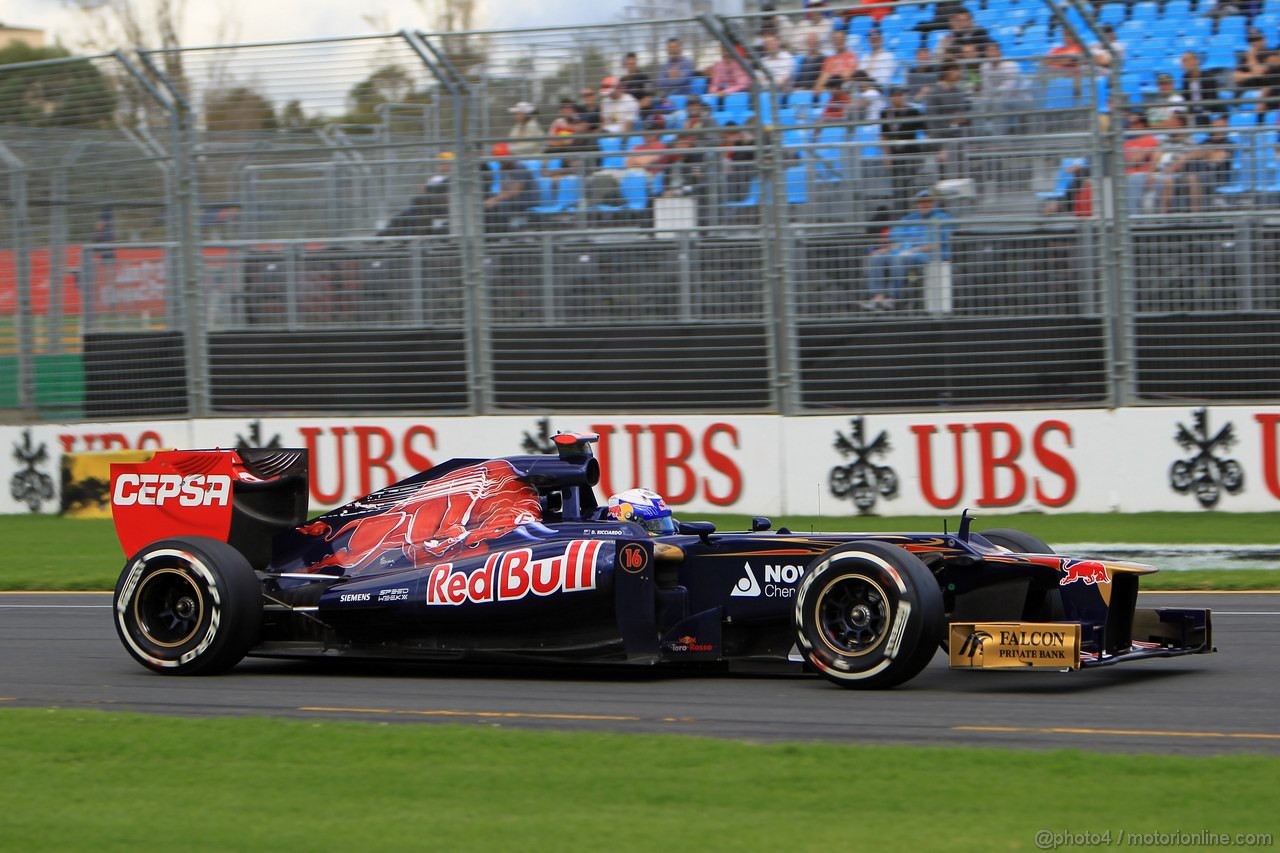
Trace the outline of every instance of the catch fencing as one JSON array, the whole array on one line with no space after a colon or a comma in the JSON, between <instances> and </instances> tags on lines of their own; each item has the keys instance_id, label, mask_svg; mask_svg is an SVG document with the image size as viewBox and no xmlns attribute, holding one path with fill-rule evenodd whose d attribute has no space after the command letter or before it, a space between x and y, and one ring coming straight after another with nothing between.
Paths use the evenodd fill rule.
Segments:
<instances>
[{"instance_id":1,"label":"catch fencing","mask_svg":"<svg viewBox=\"0 0 1280 853\"><path fill-rule=\"evenodd\" d=\"M393 34L300 42L128 52L0 65L0 410L7 419L117 419L180 415L561 410L808 412L1243 402L1280 400L1280 166L1271 91L1235 81L1236 50L1249 44L1241 17L1210 19L1184 1L1090 6L1037 0L974 0L969 7L985 38L951 20L933 27L934 5L902 1L881 19L831 10L513 31ZM1156 75L1177 72L1185 50L1199 55L1216 97L1174 109ZM832 86L811 77L840 46L832 21L872 79ZM631 107L646 83L665 96ZM795 52L789 63L773 50L775 36ZM724 78L737 92L706 91ZM1145 129L1136 114L1165 123Z\"/></svg>"}]
</instances>

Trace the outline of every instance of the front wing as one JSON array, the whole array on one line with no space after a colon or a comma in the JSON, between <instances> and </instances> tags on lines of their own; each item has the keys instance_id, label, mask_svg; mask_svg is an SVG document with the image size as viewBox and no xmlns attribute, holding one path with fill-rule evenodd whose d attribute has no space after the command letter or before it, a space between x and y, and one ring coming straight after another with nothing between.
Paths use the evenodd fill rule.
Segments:
<instances>
[{"instance_id":1,"label":"front wing","mask_svg":"<svg viewBox=\"0 0 1280 853\"><path fill-rule=\"evenodd\" d=\"M1063 622L1045 623L1017 622L956 622L949 626L949 660L952 669L1040 669L1071 670L1113 665L1117 663L1155 657L1169 657L1213 652L1211 613L1206 609L1162 608L1139 608L1134 611L1130 635L1123 644L1107 643L1105 626Z\"/></svg>"}]
</instances>

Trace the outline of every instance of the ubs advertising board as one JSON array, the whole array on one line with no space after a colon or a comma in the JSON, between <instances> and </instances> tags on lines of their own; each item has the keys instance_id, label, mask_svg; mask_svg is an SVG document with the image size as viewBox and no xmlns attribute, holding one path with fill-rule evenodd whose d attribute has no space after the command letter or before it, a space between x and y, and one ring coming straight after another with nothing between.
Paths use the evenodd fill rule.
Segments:
<instances>
[{"instance_id":1,"label":"ubs advertising board","mask_svg":"<svg viewBox=\"0 0 1280 853\"><path fill-rule=\"evenodd\" d=\"M105 451L256 446L305 447L311 454L311 511L343 503L447 459L552 452L550 436L557 431L596 431L603 475L598 497L641 484L662 493L686 517L703 512L779 515L955 515L966 506L987 515L1028 510L1048 512L1261 511L1280 509L1280 407L1215 407L826 416L817 417L561 415L369 418L282 418L0 426L1 470L7 486L0 494L0 513L54 512L105 496L105 482L61 483L62 454Z\"/></svg>"}]
</instances>

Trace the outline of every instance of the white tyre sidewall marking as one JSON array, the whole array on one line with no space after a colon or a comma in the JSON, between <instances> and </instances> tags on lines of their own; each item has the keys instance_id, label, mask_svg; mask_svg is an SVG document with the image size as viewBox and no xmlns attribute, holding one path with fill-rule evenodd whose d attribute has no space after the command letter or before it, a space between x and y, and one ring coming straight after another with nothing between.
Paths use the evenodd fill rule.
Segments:
<instances>
[{"instance_id":1,"label":"white tyre sidewall marking","mask_svg":"<svg viewBox=\"0 0 1280 853\"><path fill-rule=\"evenodd\" d=\"M203 562L190 552L174 549L159 549L145 554L134 561L130 568L116 605L116 617L125 641L138 656L154 666L165 668L176 668L196 659L207 650L216 638L220 624L220 594L213 575ZM205 590L209 600L210 622L205 634L194 648L180 656L177 660L167 660L156 657L137 644L125 618L132 604L132 598L143 573L149 561L165 557L177 559L205 581Z\"/></svg>"},{"instance_id":2,"label":"white tyre sidewall marking","mask_svg":"<svg viewBox=\"0 0 1280 853\"><path fill-rule=\"evenodd\" d=\"M813 646L808 642L803 626L804 602L815 581L828 566L850 559L869 562L880 567L894 580L900 596L888 633L892 644L892 651L896 656L911 610L910 603L903 598L907 591L906 585L898 571L880 556L868 552L850 551L833 555L817 565L812 571L807 571L798 589L795 613L796 634L802 649L813 651ZM870 669L855 673L836 669L827 665L813 655L806 655L810 662L825 672L839 679L853 681L866 679L879 673L892 663L893 656L888 653L890 649L886 646L885 659Z\"/></svg>"}]
</instances>

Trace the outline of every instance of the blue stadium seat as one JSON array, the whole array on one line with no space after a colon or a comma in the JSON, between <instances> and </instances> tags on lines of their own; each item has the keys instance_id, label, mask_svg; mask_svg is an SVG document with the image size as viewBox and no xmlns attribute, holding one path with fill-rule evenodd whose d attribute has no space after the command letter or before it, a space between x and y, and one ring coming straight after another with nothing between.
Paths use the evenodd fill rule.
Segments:
<instances>
[{"instance_id":1,"label":"blue stadium seat","mask_svg":"<svg viewBox=\"0 0 1280 853\"><path fill-rule=\"evenodd\" d=\"M631 210L641 210L646 207L648 199L647 175L640 172L629 172L622 177L620 184L621 194L624 200L624 208Z\"/></svg>"},{"instance_id":2,"label":"blue stadium seat","mask_svg":"<svg viewBox=\"0 0 1280 853\"><path fill-rule=\"evenodd\" d=\"M1131 21L1149 25L1159 21L1159 4L1153 0L1142 0L1142 2L1136 3L1133 7Z\"/></svg>"},{"instance_id":3,"label":"blue stadium seat","mask_svg":"<svg viewBox=\"0 0 1280 853\"><path fill-rule=\"evenodd\" d=\"M1247 23L1244 17L1239 15L1223 17L1219 21L1218 36L1229 38L1233 44L1243 49L1246 44Z\"/></svg>"},{"instance_id":4,"label":"blue stadium seat","mask_svg":"<svg viewBox=\"0 0 1280 853\"><path fill-rule=\"evenodd\" d=\"M705 96L708 86L708 80L705 76L699 75L695 75L691 80L691 94L698 96Z\"/></svg>"},{"instance_id":5,"label":"blue stadium seat","mask_svg":"<svg viewBox=\"0 0 1280 853\"><path fill-rule=\"evenodd\" d=\"M814 163L814 179L820 183L838 182L844 179L843 154L843 146L847 138L846 128L842 126L825 126L818 131L817 143L826 146L813 149Z\"/></svg>"},{"instance_id":6,"label":"blue stadium seat","mask_svg":"<svg viewBox=\"0 0 1280 853\"><path fill-rule=\"evenodd\" d=\"M1165 4L1162 17L1166 23L1177 24L1190 17L1190 0L1168 0Z\"/></svg>"},{"instance_id":7,"label":"blue stadium seat","mask_svg":"<svg viewBox=\"0 0 1280 853\"><path fill-rule=\"evenodd\" d=\"M1231 167L1231 178L1229 183L1216 189L1216 194L1224 196L1238 196L1248 192L1252 189L1253 182L1252 169L1252 154L1247 144L1238 144L1243 142L1240 134L1231 134L1231 138L1237 145L1233 152Z\"/></svg>"},{"instance_id":8,"label":"blue stadium seat","mask_svg":"<svg viewBox=\"0 0 1280 853\"><path fill-rule=\"evenodd\" d=\"M1037 197L1043 200L1062 200L1066 197L1076 173L1074 170L1087 164L1087 158L1063 158L1060 162L1060 166L1055 178L1055 184L1052 190L1045 192L1036 192Z\"/></svg>"},{"instance_id":9,"label":"blue stadium seat","mask_svg":"<svg viewBox=\"0 0 1280 853\"><path fill-rule=\"evenodd\" d=\"M1100 23L1109 24L1116 27L1124 22L1126 14L1126 6L1122 3L1110 3L1104 6L1098 18Z\"/></svg>"},{"instance_id":10,"label":"blue stadium seat","mask_svg":"<svg viewBox=\"0 0 1280 853\"><path fill-rule=\"evenodd\" d=\"M554 201L554 181L550 178L544 175L540 175L535 178L538 190L539 203L534 209L551 205Z\"/></svg>"},{"instance_id":11,"label":"blue stadium seat","mask_svg":"<svg viewBox=\"0 0 1280 853\"><path fill-rule=\"evenodd\" d=\"M619 137L602 137L598 142L598 148L608 156L602 157L602 169L620 169L624 167L625 158L621 153L623 149L623 140Z\"/></svg>"},{"instance_id":12,"label":"blue stadium seat","mask_svg":"<svg viewBox=\"0 0 1280 853\"><path fill-rule=\"evenodd\" d=\"M1076 106L1075 81L1069 78L1056 78L1050 80L1046 86L1043 101L1043 108L1049 110L1056 110L1069 109Z\"/></svg>"},{"instance_id":13,"label":"blue stadium seat","mask_svg":"<svg viewBox=\"0 0 1280 853\"><path fill-rule=\"evenodd\" d=\"M668 98L675 110L685 110L687 106L688 97L685 95L672 95Z\"/></svg>"},{"instance_id":14,"label":"blue stadium seat","mask_svg":"<svg viewBox=\"0 0 1280 853\"><path fill-rule=\"evenodd\" d=\"M806 204L808 200L807 179L807 168L804 164L788 168L785 173L786 196L789 204Z\"/></svg>"},{"instance_id":15,"label":"blue stadium seat","mask_svg":"<svg viewBox=\"0 0 1280 853\"><path fill-rule=\"evenodd\" d=\"M750 207L758 205L760 201L760 183L759 178L754 178L751 182L747 193L741 200L725 202L723 206L728 207Z\"/></svg>"},{"instance_id":16,"label":"blue stadium seat","mask_svg":"<svg viewBox=\"0 0 1280 853\"><path fill-rule=\"evenodd\" d=\"M540 214L555 214L569 212L577 208L582 198L583 192L583 182L580 176L574 175L568 175L560 179L556 190L554 200L549 204L539 205L532 208L532 212Z\"/></svg>"},{"instance_id":17,"label":"blue stadium seat","mask_svg":"<svg viewBox=\"0 0 1280 853\"><path fill-rule=\"evenodd\" d=\"M729 118L741 125L748 122L752 113L750 101L750 92L744 91L727 94L723 99L723 112L728 114Z\"/></svg>"}]
</instances>

